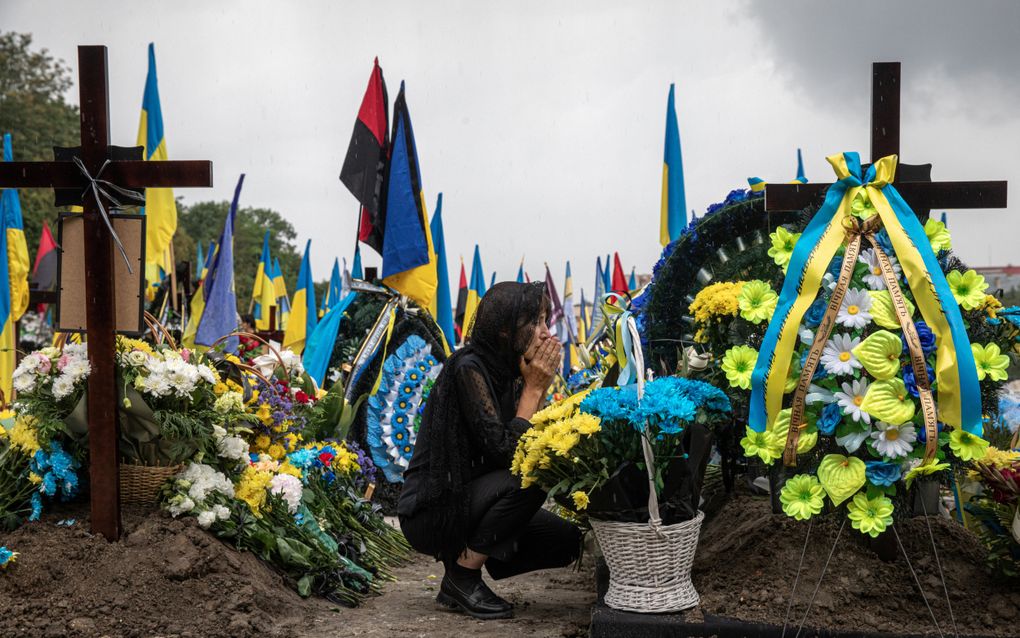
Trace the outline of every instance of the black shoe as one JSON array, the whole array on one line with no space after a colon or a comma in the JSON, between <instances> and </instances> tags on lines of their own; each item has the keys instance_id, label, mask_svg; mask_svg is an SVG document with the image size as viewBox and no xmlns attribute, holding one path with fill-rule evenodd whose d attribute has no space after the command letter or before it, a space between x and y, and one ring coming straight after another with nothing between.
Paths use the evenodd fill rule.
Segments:
<instances>
[{"instance_id":1,"label":"black shoe","mask_svg":"<svg viewBox=\"0 0 1020 638\"><path fill-rule=\"evenodd\" d=\"M437 604L450 611L461 611L477 619L504 619L513 617L513 605L498 596L480 579L470 587L470 591L466 591L446 575L441 582L440 591L436 599Z\"/></svg>"}]
</instances>

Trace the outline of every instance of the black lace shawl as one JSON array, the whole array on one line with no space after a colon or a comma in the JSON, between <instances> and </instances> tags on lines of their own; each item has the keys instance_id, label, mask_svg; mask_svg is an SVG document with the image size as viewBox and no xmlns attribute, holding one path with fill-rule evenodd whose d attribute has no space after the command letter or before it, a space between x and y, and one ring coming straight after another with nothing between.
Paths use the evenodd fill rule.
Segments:
<instances>
[{"instance_id":1,"label":"black lace shawl","mask_svg":"<svg viewBox=\"0 0 1020 638\"><path fill-rule=\"evenodd\" d=\"M454 556L462 551L467 534L468 484L483 473L508 468L519 437L529 425L527 421L515 418L517 400L521 387L520 359L531 340L542 310L548 311L548 298L542 283L524 284L506 282L497 284L483 296L469 330L468 343L447 360L428 398L417 437L416 448L407 472L419 475L412 478L405 473L405 493L414 482L414 504L400 503L405 514L413 515L427 509L440 516L430 517L438 522L432 533L437 556Z\"/></svg>"}]
</instances>

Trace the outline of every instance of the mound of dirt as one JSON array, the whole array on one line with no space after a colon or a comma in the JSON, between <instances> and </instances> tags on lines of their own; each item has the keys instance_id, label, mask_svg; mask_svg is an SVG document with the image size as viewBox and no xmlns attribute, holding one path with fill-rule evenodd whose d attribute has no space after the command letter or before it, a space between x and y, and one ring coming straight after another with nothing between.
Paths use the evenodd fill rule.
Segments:
<instances>
[{"instance_id":1,"label":"mound of dirt","mask_svg":"<svg viewBox=\"0 0 1020 638\"><path fill-rule=\"evenodd\" d=\"M278 575L251 554L237 552L197 526L192 518L177 520L151 508L125 508L123 514L124 537L114 544L89 533L88 511L80 506L59 510L0 538L0 544L22 553L15 565L0 574L0 636L123 636L236 637L253 635L286 636L316 602L303 600ZM56 524L60 519L76 518L71 526Z\"/></svg>"},{"instance_id":2,"label":"mound of dirt","mask_svg":"<svg viewBox=\"0 0 1020 638\"><path fill-rule=\"evenodd\" d=\"M768 497L736 496L703 526L692 578L701 598L700 613L757 623L783 626L809 523L772 514ZM951 615L925 518L918 518L896 523L896 529L933 613L944 635L979 636L1015 636L1020 615L1020 592L1015 584L993 579L984 568L985 550L971 533L950 519L928 518L936 541L951 605ZM859 532L846 523L804 626L860 633L939 635L905 558L891 537L895 560L883 562ZM842 518L830 516L814 521L790 618L795 634L834 543Z\"/></svg>"}]
</instances>

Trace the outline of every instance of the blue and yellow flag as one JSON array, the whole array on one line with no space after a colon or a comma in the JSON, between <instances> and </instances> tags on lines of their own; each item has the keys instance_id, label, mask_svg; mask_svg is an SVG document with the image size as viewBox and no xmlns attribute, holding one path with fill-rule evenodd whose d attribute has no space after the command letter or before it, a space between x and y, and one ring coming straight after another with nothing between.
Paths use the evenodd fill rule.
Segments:
<instances>
[{"instance_id":1,"label":"blue and yellow flag","mask_svg":"<svg viewBox=\"0 0 1020 638\"><path fill-rule=\"evenodd\" d=\"M303 352L307 338L314 332L317 322L317 308L310 262L310 248L311 240L308 240L300 268L295 293L290 308L290 314L285 333L283 346L299 354Z\"/></svg>"},{"instance_id":2,"label":"blue and yellow flag","mask_svg":"<svg viewBox=\"0 0 1020 638\"><path fill-rule=\"evenodd\" d=\"M273 258L273 267L272 280L276 297L277 315L276 330L285 330L290 312L290 303L284 279L278 258Z\"/></svg>"},{"instance_id":3,"label":"blue and yellow flag","mask_svg":"<svg viewBox=\"0 0 1020 638\"><path fill-rule=\"evenodd\" d=\"M153 293L161 281L161 270L167 272L172 268L169 258L169 247L177 227L177 211L172 188L145 188L146 203L141 212L146 216L146 277L149 285L146 289ZM145 147L143 156L146 161L165 161L169 159L165 137L158 89L154 45L150 42L148 50L148 70L143 99L137 141L137 145Z\"/></svg>"},{"instance_id":4,"label":"blue and yellow flag","mask_svg":"<svg viewBox=\"0 0 1020 638\"><path fill-rule=\"evenodd\" d=\"M602 265L601 257L597 257L594 295L588 328L589 336L598 326L604 317L602 311L602 301L604 296L609 290L606 286L605 281L605 271L610 270L608 260L604 271Z\"/></svg>"},{"instance_id":5,"label":"blue and yellow flag","mask_svg":"<svg viewBox=\"0 0 1020 638\"><path fill-rule=\"evenodd\" d=\"M675 109L675 85L671 84L668 97L666 121L665 143L661 203L660 242L664 247L679 237L680 233L687 225L685 196L680 138Z\"/></svg>"},{"instance_id":6,"label":"blue and yellow flag","mask_svg":"<svg viewBox=\"0 0 1020 638\"><path fill-rule=\"evenodd\" d=\"M431 222L430 227L432 238L437 260L437 287L431 309L432 315L443 332L445 337L445 346L447 353L452 351L456 343L456 335L446 255L442 216L442 193L439 193L434 216Z\"/></svg>"},{"instance_id":7,"label":"blue and yellow flag","mask_svg":"<svg viewBox=\"0 0 1020 638\"><path fill-rule=\"evenodd\" d=\"M462 331L465 338L469 333L470 327L479 302L484 295L486 290L479 247L476 243L470 277L468 285L464 316L462 327Z\"/></svg>"},{"instance_id":8,"label":"blue and yellow flag","mask_svg":"<svg viewBox=\"0 0 1020 638\"><path fill-rule=\"evenodd\" d=\"M27 309L29 302L29 276L31 264L24 232L20 201L17 189L4 189L0 197L0 212L3 216L6 238L6 250L2 253L7 255L11 321L16 323ZM8 162L13 161L11 136L8 132L3 138L3 161Z\"/></svg>"},{"instance_id":9,"label":"blue and yellow flag","mask_svg":"<svg viewBox=\"0 0 1020 638\"><path fill-rule=\"evenodd\" d=\"M206 253L204 262L202 262L200 279L204 280L206 277L215 255L216 247L216 242L212 239L209 244L209 247Z\"/></svg>"},{"instance_id":10,"label":"blue and yellow flag","mask_svg":"<svg viewBox=\"0 0 1020 638\"><path fill-rule=\"evenodd\" d=\"M405 89L403 81L394 105L392 142L390 163L387 172L387 190L383 244L382 277L386 285L414 300L420 307L429 308L438 286L435 255L424 197L414 135L405 97Z\"/></svg>"},{"instance_id":11,"label":"blue and yellow flag","mask_svg":"<svg viewBox=\"0 0 1020 638\"><path fill-rule=\"evenodd\" d=\"M276 304L276 294L272 276L273 270L269 244L270 232L267 230L264 236L262 251L255 276L251 306L256 330L265 331L270 329L270 318L271 310Z\"/></svg>"},{"instance_id":12,"label":"blue and yellow flag","mask_svg":"<svg viewBox=\"0 0 1020 638\"><path fill-rule=\"evenodd\" d=\"M360 250L360 246L356 242L356 246L353 260L353 264L351 274L352 279L363 280L364 278L364 274Z\"/></svg>"},{"instance_id":13,"label":"blue and yellow flag","mask_svg":"<svg viewBox=\"0 0 1020 638\"><path fill-rule=\"evenodd\" d=\"M238 325L237 304L234 281L233 244L233 228L244 178L242 173L237 184L232 202L224 223L224 228L212 263L203 286L204 300L204 310L199 321L194 339L196 345L208 347L221 338L235 331ZM231 352L236 351L237 337L227 340L226 349Z\"/></svg>"},{"instance_id":14,"label":"blue and yellow flag","mask_svg":"<svg viewBox=\"0 0 1020 638\"><path fill-rule=\"evenodd\" d=\"M7 259L0 259L0 385L5 401L13 401L13 375L16 365L16 355L15 326L13 318L13 314L9 264ZM8 227L7 222L8 218L6 204L4 214L0 216L0 255L7 255L9 248ZM9 189L4 191L4 200L7 200L7 193L13 192Z\"/></svg>"}]
</instances>

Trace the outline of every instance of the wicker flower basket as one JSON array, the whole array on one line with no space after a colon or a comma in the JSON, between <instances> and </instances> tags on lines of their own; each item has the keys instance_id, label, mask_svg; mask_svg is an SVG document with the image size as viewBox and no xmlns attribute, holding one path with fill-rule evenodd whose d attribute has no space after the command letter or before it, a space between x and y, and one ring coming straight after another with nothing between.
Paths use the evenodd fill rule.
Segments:
<instances>
[{"instance_id":1,"label":"wicker flower basket","mask_svg":"<svg viewBox=\"0 0 1020 638\"><path fill-rule=\"evenodd\" d=\"M691 571L704 515L700 510L692 520L669 525L662 525L655 485L654 455L646 433L642 438L642 450L649 481L649 521L645 523L612 521L590 518L591 524L610 571L610 581L604 603L618 610L645 613L676 612L696 606L700 600L691 580ZM637 390L639 402L643 394L644 366L639 346L633 350L637 371ZM628 318L627 325L634 343L641 343L633 318Z\"/></svg>"},{"instance_id":2,"label":"wicker flower basket","mask_svg":"<svg viewBox=\"0 0 1020 638\"><path fill-rule=\"evenodd\" d=\"M610 584L604 602L612 608L626 611L648 613L676 612L696 606L699 601L699 596L691 580L691 571L704 514L700 510L695 518L675 524L653 526L648 523L635 523L589 519L610 571Z\"/></svg>"},{"instance_id":3,"label":"wicker flower basket","mask_svg":"<svg viewBox=\"0 0 1020 638\"><path fill-rule=\"evenodd\" d=\"M182 469L182 465L164 466L155 466L121 463L119 471L120 500L122 504L144 504L155 503L158 499L160 490L164 483L176 474Z\"/></svg>"}]
</instances>

